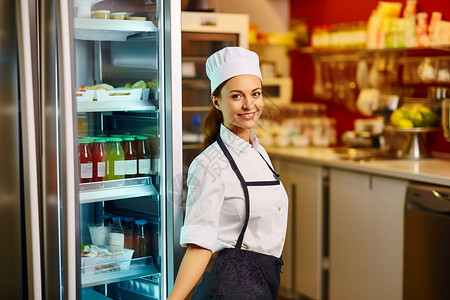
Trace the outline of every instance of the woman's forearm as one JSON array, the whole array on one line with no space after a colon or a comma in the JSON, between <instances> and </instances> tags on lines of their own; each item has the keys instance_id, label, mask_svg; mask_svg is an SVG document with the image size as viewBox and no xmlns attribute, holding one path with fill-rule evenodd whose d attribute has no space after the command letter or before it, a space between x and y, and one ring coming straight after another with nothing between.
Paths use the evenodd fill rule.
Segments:
<instances>
[{"instance_id":1,"label":"woman's forearm","mask_svg":"<svg viewBox=\"0 0 450 300\"><path fill-rule=\"evenodd\" d=\"M170 300L186 299L186 298L202 276L207 266L212 255L212 252L209 250L192 244L189 245L183 258L176 278L174 286L168 298Z\"/></svg>"}]
</instances>

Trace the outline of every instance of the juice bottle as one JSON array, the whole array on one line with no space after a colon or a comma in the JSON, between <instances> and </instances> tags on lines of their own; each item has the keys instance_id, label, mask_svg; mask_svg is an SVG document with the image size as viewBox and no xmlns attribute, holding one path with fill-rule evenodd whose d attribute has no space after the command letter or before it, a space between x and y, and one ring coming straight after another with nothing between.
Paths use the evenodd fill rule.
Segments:
<instances>
[{"instance_id":1,"label":"juice bottle","mask_svg":"<svg viewBox=\"0 0 450 300\"><path fill-rule=\"evenodd\" d=\"M82 139L77 142L79 143L78 148L79 171L79 177L80 183L85 183L90 182L92 181L93 173L93 162L92 157L89 146L90 140L86 139Z\"/></svg>"},{"instance_id":2,"label":"juice bottle","mask_svg":"<svg viewBox=\"0 0 450 300\"><path fill-rule=\"evenodd\" d=\"M134 247L135 250L134 257L142 257L149 256L150 254L151 246L150 241L150 237L147 231L146 224L147 226L147 220L144 220L140 219L142 220L137 220L135 221L136 229L136 237Z\"/></svg>"},{"instance_id":3,"label":"juice bottle","mask_svg":"<svg viewBox=\"0 0 450 300\"><path fill-rule=\"evenodd\" d=\"M121 138L109 138L107 141L106 169L105 180L109 180L124 179L125 177L125 167L124 152L121 144L122 140Z\"/></svg>"},{"instance_id":4,"label":"juice bottle","mask_svg":"<svg viewBox=\"0 0 450 300\"><path fill-rule=\"evenodd\" d=\"M135 147L135 142L134 144L135 138L133 137L123 137L123 144L122 142L124 152L125 162L125 177L128 178L132 178L137 176L137 157Z\"/></svg>"},{"instance_id":5,"label":"juice bottle","mask_svg":"<svg viewBox=\"0 0 450 300\"><path fill-rule=\"evenodd\" d=\"M106 171L106 140L102 139L95 139L92 144L91 150L92 149L91 153L93 158L93 178L92 180L93 182L106 180L105 179Z\"/></svg>"},{"instance_id":6,"label":"juice bottle","mask_svg":"<svg viewBox=\"0 0 450 300\"><path fill-rule=\"evenodd\" d=\"M138 162L138 177L145 177L150 175L151 171L151 157L148 142L148 137L142 136L136 136L136 150Z\"/></svg>"},{"instance_id":7,"label":"juice bottle","mask_svg":"<svg viewBox=\"0 0 450 300\"><path fill-rule=\"evenodd\" d=\"M79 137L86 137L88 134L88 119L86 115L87 114L78 114L77 119L78 138Z\"/></svg>"},{"instance_id":8,"label":"juice bottle","mask_svg":"<svg viewBox=\"0 0 450 300\"><path fill-rule=\"evenodd\" d=\"M125 217L124 220L124 248L127 249L133 249L134 229L134 224L135 218L133 217Z\"/></svg>"}]
</instances>

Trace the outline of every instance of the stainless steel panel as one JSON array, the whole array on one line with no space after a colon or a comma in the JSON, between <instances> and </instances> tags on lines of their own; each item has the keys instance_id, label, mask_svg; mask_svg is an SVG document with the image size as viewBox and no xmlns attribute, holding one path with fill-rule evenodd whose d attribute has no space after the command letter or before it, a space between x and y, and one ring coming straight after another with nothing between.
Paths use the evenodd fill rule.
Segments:
<instances>
[{"instance_id":1,"label":"stainless steel panel","mask_svg":"<svg viewBox=\"0 0 450 300\"><path fill-rule=\"evenodd\" d=\"M449 238L450 234L450 189L446 187L440 187L428 185L410 184L407 191L406 199L404 249L404 276L403 299L407 300L424 299L450 299L450 287L449 283L450 273L450 242Z\"/></svg>"},{"instance_id":2,"label":"stainless steel panel","mask_svg":"<svg viewBox=\"0 0 450 300\"><path fill-rule=\"evenodd\" d=\"M44 295L45 299L79 299L80 282L78 269L79 261L79 236L77 227L79 212L76 187L77 181L75 146L75 113L73 97L74 76L73 59L72 9L73 5L72 1L60 1L47 0L39 2L39 56L40 92L39 96L40 106L42 185L42 211L43 253Z\"/></svg>"},{"instance_id":3,"label":"stainless steel panel","mask_svg":"<svg viewBox=\"0 0 450 300\"><path fill-rule=\"evenodd\" d=\"M39 67L40 77L40 91L39 98L41 106L40 111L41 135L41 161L42 227L43 271L44 280L43 285L44 294L46 299L62 299L62 294L61 288L62 284L61 242L59 229L60 225L59 176L58 165L59 161L58 138L59 131L58 118L58 111L56 79L56 62L55 58L56 50L56 41L55 2L50 0L40 1L40 21L39 25L40 63Z\"/></svg>"},{"instance_id":4,"label":"stainless steel panel","mask_svg":"<svg viewBox=\"0 0 450 300\"><path fill-rule=\"evenodd\" d=\"M40 221L39 210L40 206L39 187L37 139L38 141L37 112L36 98L37 94L37 71L38 67L37 63L36 18L36 11L35 2L31 2L27 0L22 0L17 2L17 31L18 39L20 98L21 119L22 163L23 179L22 191L24 203L23 203L26 244L26 257L28 277L28 295L29 299L42 299L41 272Z\"/></svg>"},{"instance_id":5,"label":"stainless steel panel","mask_svg":"<svg viewBox=\"0 0 450 300\"><path fill-rule=\"evenodd\" d=\"M24 246L22 242L22 233L23 227L21 223L22 213L21 209L22 199L21 191L20 130L18 82L17 49L15 10L15 1L0 0L0 88L1 92L0 101L0 139L2 143L0 151L0 235L7 247L0 247L0 290L4 299L23 299L27 297L26 286L26 263L23 259L25 255Z\"/></svg>"}]
</instances>

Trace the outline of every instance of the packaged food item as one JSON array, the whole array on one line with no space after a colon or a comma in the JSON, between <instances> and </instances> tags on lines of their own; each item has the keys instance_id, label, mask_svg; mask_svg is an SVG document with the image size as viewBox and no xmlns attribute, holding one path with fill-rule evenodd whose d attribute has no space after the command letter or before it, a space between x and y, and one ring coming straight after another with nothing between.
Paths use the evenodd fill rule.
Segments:
<instances>
[{"instance_id":1,"label":"packaged food item","mask_svg":"<svg viewBox=\"0 0 450 300\"><path fill-rule=\"evenodd\" d=\"M125 165L124 152L121 144L122 140L121 138L109 138L107 141L106 169L105 180L109 180L124 179L125 177Z\"/></svg>"},{"instance_id":2,"label":"packaged food item","mask_svg":"<svg viewBox=\"0 0 450 300\"><path fill-rule=\"evenodd\" d=\"M147 18L145 17L131 16L133 17L129 17L128 20L143 21L147 21Z\"/></svg>"},{"instance_id":3,"label":"packaged food item","mask_svg":"<svg viewBox=\"0 0 450 300\"><path fill-rule=\"evenodd\" d=\"M415 17L417 13L417 0L407 0L406 3L403 13L403 16L404 18Z\"/></svg>"},{"instance_id":4,"label":"packaged food item","mask_svg":"<svg viewBox=\"0 0 450 300\"><path fill-rule=\"evenodd\" d=\"M88 119L86 115L84 114L78 114L77 118L78 132L78 137L86 137L88 133Z\"/></svg>"},{"instance_id":5,"label":"packaged food item","mask_svg":"<svg viewBox=\"0 0 450 300\"><path fill-rule=\"evenodd\" d=\"M436 24L440 21L442 20L442 13L440 12L432 12L430 20L430 22L428 30L430 38L431 37L433 37L435 29L436 29Z\"/></svg>"},{"instance_id":6,"label":"packaged food item","mask_svg":"<svg viewBox=\"0 0 450 300\"><path fill-rule=\"evenodd\" d=\"M124 220L124 228L123 226L124 232L124 248L129 249L133 249L133 241L135 238L135 228L134 224L135 218L133 217L125 217Z\"/></svg>"},{"instance_id":7,"label":"packaged food item","mask_svg":"<svg viewBox=\"0 0 450 300\"><path fill-rule=\"evenodd\" d=\"M127 15L127 13L125 12L115 12L110 14L110 19L121 20L125 20Z\"/></svg>"},{"instance_id":8,"label":"packaged food item","mask_svg":"<svg viewBox=\"0 0 450 300\"><path fill-rule=\"evenodd\" d=\"M121 217L112 217L112 222L110 229L110 248L109 248L112 253L116 253L124 250L124 231L121 222Z\"/></svg>"},{"instance_id":9,"label":"packaged food item","mask_svg":"<svg viewBox=\"0 0 450 300\"><path fill-rule=\"evenodd\" d=\"M91 18L96 19L109 19L110 17L110 11L108 10L96 10L91 12Z\"/></svg>"},{"instance_id":10,"label":"packaged food item","mask_svg":"<svg viewBox=\"0 0 450 300\"><path fill-rule=\"evenodd\" d=\"M140 219L135 221L136 229L135 233L136 232L135 236L136 236L134 249L135 249L134 257L145 257L150 255L151 247L151 241L150 236L146 227L147 227L147 220Z\"/></svg>"},{"instance_id":11,"label":"packaged food item","mask_svg":"<svg viewBox=\"0 0 450 300\"><path fill-rule=\"evenodd\" d=\"M417 45L420 47L425 47L429 46L428 25L427 20L429 15L425 12L421 12L417 14L417 25L416 29L417 39Z\"/></svg>"},{"instance_id":12,"label":"packaged food item","mask_svg":"<svg viewBox=\"0 0 450 300\"><path fill-rule=\"evenodd\" d=\"M80 183L85 183L90 182L92 181L93 173L93 163L91 154L89 144L91 141L88 139L80 139L78 142L78 149L79 171L79 179Z\"/></svg>"}]
</instances>

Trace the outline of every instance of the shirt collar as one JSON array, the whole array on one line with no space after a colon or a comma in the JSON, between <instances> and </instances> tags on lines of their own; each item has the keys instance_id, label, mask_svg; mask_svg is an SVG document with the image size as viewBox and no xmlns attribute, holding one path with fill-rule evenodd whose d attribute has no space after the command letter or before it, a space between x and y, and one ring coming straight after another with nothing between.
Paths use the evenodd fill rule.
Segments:
<instances>
[{"instance_id":1,"label":"shirt collar","mask_svg":"<svg viewBox=\"0 0 450 300\"><path fill-rule=\"evenodd\" d=\"M242 152L251 150L253 148L252 147L257 150L259 149L259 141L258 139L252 130L250 130L250 140L251 144L247 142L230 131L227 127L222 124L221 125L220 132L220 136L226 145Z\"/></svg>"}]
</instances>

